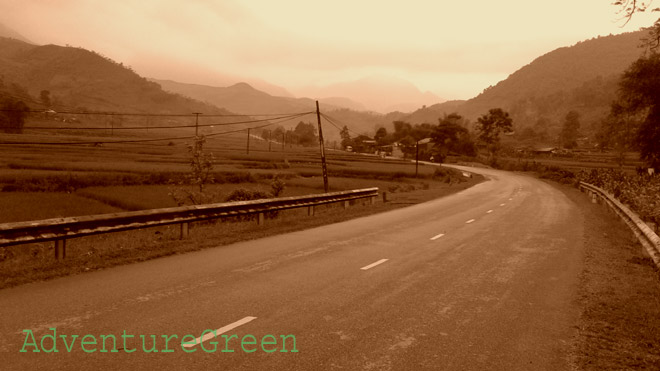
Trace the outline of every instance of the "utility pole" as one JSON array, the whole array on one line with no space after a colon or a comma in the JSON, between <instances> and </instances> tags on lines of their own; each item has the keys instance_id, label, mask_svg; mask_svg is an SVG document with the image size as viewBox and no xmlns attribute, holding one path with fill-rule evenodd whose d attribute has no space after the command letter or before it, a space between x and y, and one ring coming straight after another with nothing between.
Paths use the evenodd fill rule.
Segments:
<instances>
[{"instance_id":1,"label":"utility pole","mask_svg":"<svg viewBox=\"0 0 660 371\"><path fill-rule=\"evenodd\" d=\"M249 156L250 142L250 128L248 128L247 131L247 153Z\"/></svg>"},{"instance_id":2,"label":"utility pole","mask_svg":"<svg viewBox=\"0 0 660 371\"><path fill-rule=\"evenodd\" d=\"M203 114L201 113L195 112L192 114L196 115L195 126L195 136L198 136L198 119L200 114Z\"/></svg>"},{"instance_id":3,"label":"utility pole","mask_svg":"<svg viewBox=\"0 0 660 371\"><path fill-rule=\"evenodd\" d=\"M282 135L282 150L284 153L285 149L285 132L283 132Z\"/></svg>"},{"instance_id":4,"label":"utility pole","mask_svg":"<svg viewBox=\"0 0 660 371\"><path fill-rule=\"evenodd\" d=\"M324 184L324 190L327 194L329 190L328 181L327 170L325 153L324 148L324 142L323 138L321 121L320 116L319 103L320 102L316 101L316 110L318 126L319 136L320 147L322 167L322 171Z\"/></svg>"},{"instance_id":5,"label":"utility pole","mask_svg":"<svg viewBox=\"0 0 660 371\"><path fill-rule=\"evenodd\" d=\"M272 143L271 139L272 131L270 130L268 130L268 137L269 149L269 153L271 150Z\"/></svg>"},{"instance_id":6,"label":"utility pole","mask_svg":"<svg viewBox=\"0 0 660 371\"><path fill-rule=\"evenodd\" d=\"M416 145L416 167L415 178L419 177L418 176L418 172L419 158L419 140L417 140Z\"/></svg>"}]
</instances>

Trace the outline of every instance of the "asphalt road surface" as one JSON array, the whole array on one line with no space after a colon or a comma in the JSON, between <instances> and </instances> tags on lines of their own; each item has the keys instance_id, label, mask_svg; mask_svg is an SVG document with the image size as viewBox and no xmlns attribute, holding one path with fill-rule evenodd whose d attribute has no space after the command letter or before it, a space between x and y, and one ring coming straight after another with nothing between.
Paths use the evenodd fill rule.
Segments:
<instances>
[{"instance_id":1,"label":"asphalt road surface","mask_svg":"<svg viewBox=\"0 0 660 371\"><path fill-rule=\"evenodd\" d=\"M492 170L470 169L485 174L489 180L454 195L402 209L322 227L197 252L12 288L0 291L0 369L74 369L281 370L569 370L572 330L578 314L574 298L582 262L582 211L560 191L542 181L530 177ZM53 347L53 328L57 352L45 352Z\"/></svg>"}]
</instances>

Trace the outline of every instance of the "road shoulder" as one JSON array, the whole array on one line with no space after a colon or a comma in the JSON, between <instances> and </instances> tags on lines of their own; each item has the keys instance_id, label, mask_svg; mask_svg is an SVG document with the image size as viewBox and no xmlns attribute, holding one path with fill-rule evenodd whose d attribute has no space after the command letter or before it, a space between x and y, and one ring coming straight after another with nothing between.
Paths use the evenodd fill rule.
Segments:
<instances>
[{"instance_id":1,"label":"road shoulder","mask_svg":"<svg viewBox=\"0 0 660 371\"><path fill-rule=\"evenodd\" d=\"M628 227L604 206L591 203L587 197L576 189L557 185L568 197L584 210L584 269L580 276L579 288L576 298L580 311L572 357L575 369L660 369L660 274L649 259L643 258L640 245L634 240Z\"/></svg>"}]
</instances>

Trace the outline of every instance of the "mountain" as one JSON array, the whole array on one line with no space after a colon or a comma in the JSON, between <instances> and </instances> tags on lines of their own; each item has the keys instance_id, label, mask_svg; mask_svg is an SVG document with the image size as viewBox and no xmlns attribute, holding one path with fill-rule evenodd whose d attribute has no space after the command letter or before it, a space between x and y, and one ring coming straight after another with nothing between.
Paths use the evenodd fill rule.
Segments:
<instances>
[{"instance_id":1,"label":"mountain","mask_svg":"<svg viewBox=\"0 0 660 371\"><path fill-rule=\"evenodd\" d=\"M0 37L0 91L21 99L35 108L45 108L46 104L39 98L43 90L50 92L50 100L55 109L66 110L137 112L144 112L168 114L175 113L205 112L218 114L226 112L208 104L163 91L160 86L138 75L128 67L86 49L51 45L38 46L14 39Z\"/></svg>"},{"instance_id":2,"label":"mountain","mask_svg":"<svg viewBox=\"0 0 660 371\"><path fill-rule=\"evenodd\" d=\"M592 134L601 118L608 113L610 103L615 99L618 79L626 68L643 54L643 50L638 47L640 38L645 36L645 31L634 32L595 38L580 42L572 46L557 49L537 58L494 86L489 87L476 97L464 102L447 102L418 110L404 119L412 123L430 122L434 124L443 113L457 112L474 122L480 116L488 112L490 108L502 108L510 113L514 121L514 128L520 132L526 128L541 132L546 132L552 137L559 130L566 114L572 109L580 114L581 129L584 134Z\"/></svg>"},{"instance_id":3,"label":"mountain","mask_svg":"<svg viewBox=\"0 0 660 371\"><path fill-rule=\"evenodd\" d=\"M410 112L424 105L436 104L442 101L439 97L429 92L422 92L413 84L406 80L384 75L374 75L361 79L324 86L311 86L301 89L298 93L302 95L321 98L341 96L361 103L369 110L382 113L397 111L403 111Z\"/></svg>"},{"instance_id":4,"label":"mountain","mask_svg":"<svg viewBox=\"0 0 660 371\"><path fill-rule=\"evenodd\" d=\"M26 38L16 31L0 23L0 37L16 39L17 40L22 41L26 43L33 44L31 41Z\"/></svg>"},{"instance_id":5,"label":"mountain","mask_svg":"<svg viewBox=\"0 0 660 371\"><path fill-rule=\"evenodd\" d=\"M296 113L316 110L315 100L307 98L297 98L274 96L254 88L246 83L240 83L225 87L181 83L169 80L160 80L152 79L151 81L159 84L164 90L176 93L215 105L237 113L246 114L281 113ZM323 110L334 110L345 107L352 108L361 107L360 104L344 98L331 98L319 100Z\"/></svg>"}]
</instances>

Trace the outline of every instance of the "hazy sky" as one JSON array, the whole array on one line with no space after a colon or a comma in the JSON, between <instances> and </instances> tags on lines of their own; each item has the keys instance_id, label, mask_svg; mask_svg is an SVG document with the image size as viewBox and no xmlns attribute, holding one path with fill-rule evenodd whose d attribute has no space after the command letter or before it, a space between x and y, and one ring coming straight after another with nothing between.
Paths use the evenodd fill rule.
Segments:
<instances>
[{"instance_id":1,"label":"hazy sky","mask_svg":"<svg viewBox=\"0 0 660 371\"><path fill-rule=\"evenodd\" d=\"M471 98L546 52L600 35L616 34L651 25L659 14L637 16L623 29L611 0L471 0L467 1L423 0L324 0L252 0L0 0L0 21L36 43L79 46L93 50L132 67L143 76L173 79L185 82L216 84L225 81L219 75L243 76L262 79L284 87L295 94L301 87L345 81L376 74L384 74L409 80L422 90L428 90L446 99Z\"/></svg>"}]
</instances>

